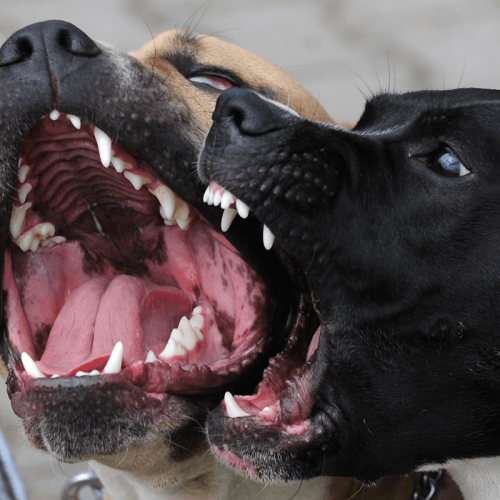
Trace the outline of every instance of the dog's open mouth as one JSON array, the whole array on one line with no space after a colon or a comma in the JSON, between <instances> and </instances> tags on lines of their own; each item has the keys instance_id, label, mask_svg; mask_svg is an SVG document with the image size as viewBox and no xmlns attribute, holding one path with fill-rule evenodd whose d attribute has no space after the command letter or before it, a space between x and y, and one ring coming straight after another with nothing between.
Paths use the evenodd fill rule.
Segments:
<instances>
[{"instance_id":1,"label":"dog's open mouth","mask_svg":"<svg viewBox=\"0 0 500 500\"><path fill-rule=\"evenodd\" d=\"M54 112L39 121L26 137L19 164L17 198L14 203L10 226L11 242L5 256L4 285L10 342L22 356L15 369L24 382L43 378L38 383L48 383L51 377L99 377L105 380L129 382L149 393L199 393L222 385L240 376L265 350L273 312L267 286L229 242L211 227L200 213L173 193L148 166L134 158L97 128L73 116Z\"/></svg>"}]
</instances>

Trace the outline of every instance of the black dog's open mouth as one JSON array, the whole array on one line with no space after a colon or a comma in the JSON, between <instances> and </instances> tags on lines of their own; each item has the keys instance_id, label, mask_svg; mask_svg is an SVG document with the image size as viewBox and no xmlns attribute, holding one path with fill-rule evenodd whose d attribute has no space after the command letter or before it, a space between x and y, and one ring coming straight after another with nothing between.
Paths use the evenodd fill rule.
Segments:
<instances>
[{"instance_id":1,"label":"black dog's open mouth","mask_svg":"<svg viewBox=\"0 0 500 500\"><path fill-rule=\"evenodd\" d=\"M228 241L215 231L196 210L174 194L148 166L134 158L97 128L72 116L56 113L39 121L26 138L19 164L17 198L14 203L10 227L12 241L6 253L4 285L10 342L22 356L22 379L79 376L114 375L139 386L149 393L195 393L219 386L239 376L265 349L272 314L267 287Z\"/></svg>"},{"instance_id":2,"label":"black dog's open mouth","mask_svg":"<svg viewBox=\"0 0 500 500\"><path fill-rule=\"evenodd\" d=\"M9 340L21 357L12 367L19 381L54 386L53 378L70 377L132 384L152 395L205 393L238 379L248 368L276 353L268 350L276 303L266 283L227 240L211 226L200 212L178 197L148 166L134 157L100 130L74 116L54 113L41 119L26 137L19 162L17 194L10 223L11 242L6 251L4 281ZM310 343L318 322L311 317L308 293L301 295L301 304L287 340L281 339L282 352L273 358L255 395L234 399L227 394L225 407L230 417L261 414L266 420L292 422L304 419L306 393L297 399L297 407L284 415L280 408L280 394L289 390L291 381L300 378L318 340Z\"/></svg>"}]
</instances>

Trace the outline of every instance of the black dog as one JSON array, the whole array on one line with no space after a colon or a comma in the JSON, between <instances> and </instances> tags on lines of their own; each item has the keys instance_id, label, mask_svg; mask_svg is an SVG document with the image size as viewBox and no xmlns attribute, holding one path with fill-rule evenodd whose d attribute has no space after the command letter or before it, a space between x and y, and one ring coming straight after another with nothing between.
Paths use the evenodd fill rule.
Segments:
<instances>
[{"instance_id":1,"label":"black dog","mask_svg":"<svg viewBox=\"0 0 500 500\"><path fill-rule=\"evenodd\" d=\"M301 479L320 475L353 476L370 483L384 476L440 467L448 468L467 499L500 499L500 378L500 100L500 91L467 89L376 96L369 101L360 120L352 131L307 120L249 91L233 89L221 94L214 116L214 123L201 156L199 171L204 180L211 179L249 206L268 234L277 235L274 249L294 280L303 282L304 298L309 294L322 331L313 338L304 363L283 354L267 372L256 396L235 398L248 417L227 419L216 413L209 419L208 430L214 451L227 463L266 479ZM266 457L269 444L274 448L272 462ZM293 365L283 377L284 363Z\"/></svg>"}]
</instances>

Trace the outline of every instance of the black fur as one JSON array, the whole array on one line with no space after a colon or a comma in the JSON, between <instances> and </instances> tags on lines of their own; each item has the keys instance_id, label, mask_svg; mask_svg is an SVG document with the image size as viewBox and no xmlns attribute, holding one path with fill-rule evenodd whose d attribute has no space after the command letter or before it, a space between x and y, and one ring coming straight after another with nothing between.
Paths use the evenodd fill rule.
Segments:
<instances>
[{"instance_id":1,"label":"black fur","mask_svg":"<svg viewBox=\"0 0 500 500\"><path fill-rule=\"evenodd\" d=\"M302 479L320 475L352 476L369 483L386 475L404 474L428 463L443 463L450 459L496 456L500 448L500 91L463 89L376 96L367 103L363 116L352 131L303 119L247 91L234 89L221 94L214 116L214 122L199 163L202 178L216 181L250 206L256 217L276 234L276 253L299 263L305 274L322 327L319 347L313 359L311 390L315 401L310 413L311 429L303 436L287 436L282 429L262 426L248 418L230 420L217 413L209 419L208 432L213 444L252 464L259 476L272 479ZM439 159L450 150L455 154L471 174L452 178L440 169ZM247 433L234 433L239 421L246 420ZM274 446L271 460L267 451L270 443Z\"/></svg>"}]
</instances>

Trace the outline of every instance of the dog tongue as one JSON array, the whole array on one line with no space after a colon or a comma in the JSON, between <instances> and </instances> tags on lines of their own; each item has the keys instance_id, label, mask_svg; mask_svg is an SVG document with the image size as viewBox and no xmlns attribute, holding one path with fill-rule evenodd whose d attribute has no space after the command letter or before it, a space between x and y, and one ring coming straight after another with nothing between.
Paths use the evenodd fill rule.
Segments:
<instances>
[{"instance_id":1,"label":"dog tongue","mask_svg":"<svg viewBox=\"0 0 500 500\"><path fill-rule=\"evenodd\" d=\"M152 349L158 354L165 346L172 329L177 327L181 317L190 315L190 303L186 295L177 288L153 284L132 276L122 275L110 281L104 278L95 278L86 282L72 292L54 323L43 355L37 365L47 375L71 375L80 370L102 369L114 346L119 340L124 344L123 364L128 366L139 360L144 360L148 350Z\"/></svg>"}]
</instances>

